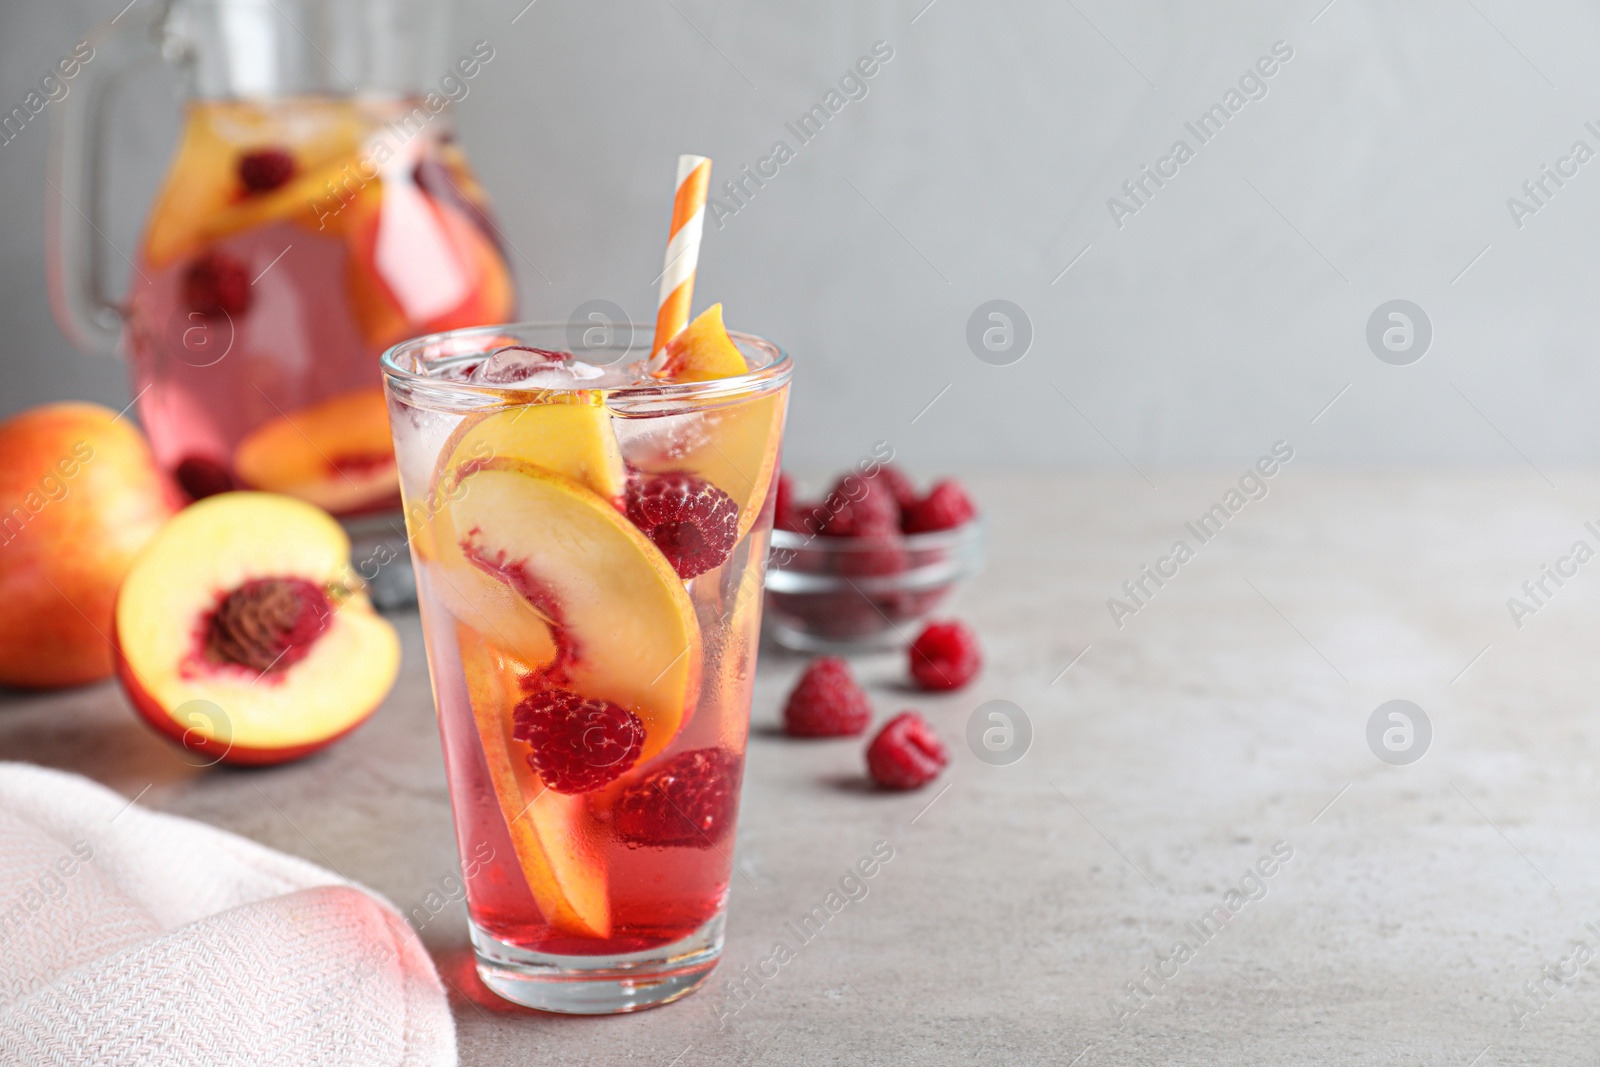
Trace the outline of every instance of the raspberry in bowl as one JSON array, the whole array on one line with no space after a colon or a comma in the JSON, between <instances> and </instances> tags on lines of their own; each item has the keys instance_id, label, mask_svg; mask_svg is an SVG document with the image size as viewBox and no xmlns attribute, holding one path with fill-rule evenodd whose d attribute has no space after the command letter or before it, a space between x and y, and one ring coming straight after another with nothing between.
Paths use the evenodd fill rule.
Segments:
<instances>
[{"instance_id":1,"label":"raspberry in bowl","mask_svg":"<svg viewBox=\"0 0 1600 1067\"><path fill-rule=\"evenodd\" d=\"M894 466L879 465L865 472L842 475L818 501L798 499L792 480L783 475L778 484L775 524L765 582L767 631L779 645L802 652L843 654L883 650L904 646L959 582L983 567L983 520L959 482L944 478L922 492Z\"/></svg>"}]
</instances>

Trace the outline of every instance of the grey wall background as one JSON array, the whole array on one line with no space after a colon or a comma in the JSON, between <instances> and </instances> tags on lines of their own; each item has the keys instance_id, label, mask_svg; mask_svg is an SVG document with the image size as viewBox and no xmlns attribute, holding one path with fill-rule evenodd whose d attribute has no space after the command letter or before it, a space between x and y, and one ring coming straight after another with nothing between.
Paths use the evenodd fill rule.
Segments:
<instances>
[{"instance_id":1,"label":"grey wall background","mask_svg":"<svg viewBox=\"0 0 1600 1067\"><path fill-rule=\"evenodd\" d=\"M698 301L724 300L733 323L780 340L799 363L788 454L801 465L842 466L882 437L917 467L1066 463L1115 467L1247 462L1283 437L1311 462L1571 464L1600 460L1594 237L1600 217L1600 159L1588 163L1518 228L1506 201L1581 140L1600 152L1600 66L1600 10L1576 0L1340 0L1167 2L1095 0L817 0L739 4L729 0L472 0L459 8L452 56L485 39L497 53L457 111L458 127L515 246L525 316L562 317L595 296L650 317L676 154L698 150L716 159L715 184L785 140L797 154L737 215L707 229ZM120 365L76 354L51 322L42 267L48 130L38 122L0 149L0 414L49 399L81 395L121 407L128 395ZM0 110L8 110L93 23L115 16L127 0L9 0L0 10ZM129 250L177 129L168 80L153 70L130 85L118 134L113 240ZM1281 39L1294 58L1121 229L1105 203L1185 132ZM1407 367L1380 363L1364 340L1368 315L1394 297L1420 304L1436 334L1424 359ZM972 310L993 297L1018 303L1033 322L1031 350L1010 367L980 363L964 336ZM895 56L809 145L785 129L881 39Z\"/></svg>"}]
</instances>

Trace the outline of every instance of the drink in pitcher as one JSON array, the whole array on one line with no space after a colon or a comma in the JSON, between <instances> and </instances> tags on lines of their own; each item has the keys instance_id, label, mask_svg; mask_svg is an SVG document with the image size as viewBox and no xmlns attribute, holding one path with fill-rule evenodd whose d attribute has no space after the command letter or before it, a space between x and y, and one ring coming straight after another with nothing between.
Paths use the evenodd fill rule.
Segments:
<instances>
[{"instance_id":1,"label":"drink in pitcher","mask_svg":"<svg viewBox=\"0 0 1600 1067\"><path fill-rule=\"evenodd\" d=\"M128 343L141 418L158 459L195 498L234 487L284 492L346 515L395 506L397 485L382 390L372 364L386 347L418 334L505 320L515 311L513 286L481 193L443 119L417 101L310 97L267 102L199 101L189 104L181 142L140 244L129 304Z\"/></svg>"},{"instance_id":2,"label":"drink in pitcher","mask_svg":"<svg viewBox=\"0 0 1600 1067\"><path fill-rule=\"evenodd\" d=\"M451 55L450 5L431 0L186 0L129 7L88 35L93 61L77 65L72 90L53 105L48 257L52 307L62 328L84 351L128 354L137 413L159 461L195 499L235 487L289 493L343 516L387 510L397 504L397 482L377 359L387 347L423 333L504 321L516 315L514 291L497 228L452 131L451 105L465 99L496 50L485 40ZM168 66L184 98L180 138L130 257L104 239L121 226L105 211L118 103L132 68L157 57ZM106 280L125 269L129 281L124 296L108 290ZM361 524L381 531L382 515Z\"/></svg>"}]
</instances>

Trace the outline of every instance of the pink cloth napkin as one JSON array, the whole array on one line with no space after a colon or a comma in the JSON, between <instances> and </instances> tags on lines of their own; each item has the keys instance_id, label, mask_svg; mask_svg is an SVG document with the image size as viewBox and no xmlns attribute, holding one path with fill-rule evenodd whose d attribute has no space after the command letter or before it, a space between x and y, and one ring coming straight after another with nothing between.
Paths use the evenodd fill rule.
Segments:
<instances>
[{"instance_id":1,"label":"pink cloth napkin","mask_svg":"<svg viewBox=\"0 0 1600 1067\"><path fill-rule=\"evenodd\" d=\"M439 978L412 930L388 903L326 870L201 823L149 811L82 777L22 764L0 762L0 1063L75 1065L312 1065L433 1067L456 1064L453 1022Z\"/></svg>"}]
</instances>

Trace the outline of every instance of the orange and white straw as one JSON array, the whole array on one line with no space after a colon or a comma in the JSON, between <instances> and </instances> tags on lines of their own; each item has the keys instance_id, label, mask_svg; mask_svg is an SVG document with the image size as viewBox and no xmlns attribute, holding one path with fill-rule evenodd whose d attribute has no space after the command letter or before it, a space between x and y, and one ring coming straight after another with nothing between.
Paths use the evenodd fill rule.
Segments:
<instances>
[{"instance_id":1,"label":"orange and white straw","mask_svg":"<svg viewBox=\"0 0 1600 1067\"><path fill-rule=\"evenodd\" d=\"M680 155L670 233L658 298L658 308L651 360L652 369L659 369L660 353L667 343L688 324L708 191L711 162L709 158L695 155Z\"/></svg>"}]
</instances>

